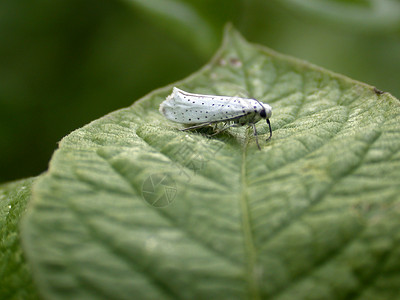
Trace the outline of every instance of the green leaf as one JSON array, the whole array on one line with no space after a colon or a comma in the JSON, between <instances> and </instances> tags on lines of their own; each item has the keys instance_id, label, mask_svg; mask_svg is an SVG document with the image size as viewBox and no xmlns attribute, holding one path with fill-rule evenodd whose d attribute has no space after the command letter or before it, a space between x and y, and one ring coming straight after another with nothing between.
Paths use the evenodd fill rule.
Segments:
<instances>
[{"instance_id":1,"label":"green leaf","mask_svg":"<svg viewBox=\"0 0 400 300\"><path fill-rule=\"evenodd\" d=\"M356 28L362 31L377 32L387 31L392 32L398 32L400 23L400 2L396 0L314 0L303 1L299 0L285 0L278 3L298 12L302 11L312 16L331 21L334 25L352 26L353 31Z\"/></svg>"},{"instance_id":2,"label":"green leaf","mask_svg":"<svg viewBox=\"0 0 400 300\"><path fill-rule=\"evenodd\" d=\"M20 243L19 224L21 217L24 213L28 200L30 197L31 185L36 178L31 178L0 185L0 299L38 299L38 293L32 281L32 275L25 261Z\"/></svg>"},{"instance_id":3,"label":"green leaf","mask_svg":"<svg viewBox=\"0 0 400 300\"><path fill-rule=\"evenodd\" d=\"M267 143L268 127L263 121L257 124L262 151L257 149L251 130L233 128L215 137L207 138L202 132L179 132L182 126L168 121L158 112L159 105L171 91L172 85L151 93L130 107L112 113L72 133L63 139L51 162L49 172L34 185L32 207L23 223L23 242L41 292L48 299L124 299L128 298L147 299L381 299L394 298L399 292L400 242L400 105L397 99L370 86L247 42L232 29L228 29L223 45L212 61L200 71L175 85L189 92L225 95L247 94L272 105L272 139Z\"/></svg>"},{"instance_id":4,"label":"green leaf","mask_svg":"<svg viewBox=\"0 0 400 300\"><path fill-rule=\"evenodd\" d=\"M203 57L209 54L212 49L215 49L217 39L217 35L215 31L208 20L202 16L199 12L195 10L193 6L183 1L175 0L125 0L126 2L131 4L150 17L149 19L160 26L173 34L184 42L188 43L192 46L193 50Z\"/></svg>"}]
</instances>

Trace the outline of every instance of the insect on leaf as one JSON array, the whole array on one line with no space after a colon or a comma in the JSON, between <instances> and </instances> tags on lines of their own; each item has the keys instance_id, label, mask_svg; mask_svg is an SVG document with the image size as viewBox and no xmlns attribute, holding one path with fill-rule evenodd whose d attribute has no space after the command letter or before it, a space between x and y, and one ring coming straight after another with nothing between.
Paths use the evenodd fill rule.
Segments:
<instances>
[{"instance_id":1,"label":"insect on leaf","mask_svg":"<svg viewBox=\"0 0 400 300\"><path fill-rule=\"evenodd\" d=\"M114 112L73 132L62 140L51 161L49 171L34 184L32 204L23 223L23 244L41 293L47 299L132 299L199 299L393 299L400 294L400 280L397 271L400 267L399 235L400 223L400 103L388 93L376 93L373 87L245 41L236 31L229 28L223 45L209 64L187 79L151 93L128 108ZM212 138L200 132L181 131L182 124L170 122L157 109L172 91L174 85L195 94L236 96L256 99L273 107L271 122L274 137L266 143L270 128L264 121L256 124L261 150L256 147L252 130L245 127L231 128Z\"/></svg>"}]
</instances>

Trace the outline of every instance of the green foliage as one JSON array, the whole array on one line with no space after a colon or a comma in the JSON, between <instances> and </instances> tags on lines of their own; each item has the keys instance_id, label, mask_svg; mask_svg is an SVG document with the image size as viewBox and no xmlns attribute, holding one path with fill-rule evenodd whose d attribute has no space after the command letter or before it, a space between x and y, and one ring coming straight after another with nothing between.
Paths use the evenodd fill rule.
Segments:
<instances>
[{"instance_id":1,"label":"green foliage","mask_svg":"<svg viewBox=\"0 0 400 300\"><path fill-rule=\"evenodd\" d=\"M136 99L154 89L184 77L196 70L208 60L219 43L224 23L231 22L250 40L267 45L274 49L312 62L370 84L399 97L398 75L400 71L400 12L398 0L278 0L272 1L250 0L71 0L52 1L4 0L0 2L0 182L12 180L45 171L49 158L56 147L57 141L73 130L113 110L130 105Z\"/></svg>"},{"instance_id":2,"label":"green foliage","mask_svg":"<svg viewBox=\"0 0 400 300\"><path fill-rule=\"evenodd\" d=\"M398 31L400 24L400 2L396 0L312 0L305 1L299 0L282 0L280 4L285 5L290 9L298 10L302 11L302 13L334 23L335 25L346 26L352 26L352 29L380 33L388 31L394 32Z\"/></svg>"},{"instance_id":3,"label":"green foliage","mask_svg":"<svg viewBox=\"0 0 400 300\"><path fill-rule=\"evenodd\" d=\"M32 276L24 257L20 243L19 222L26 209L27 202L30 197L31 186L35 178L31 178L2 185L0 185L0 299L30 299L28 300L38 299L38 294L32 282Z\"/></svg>"},{"instance_id":4,"label":"green foliage","mask_svg":"<svg viewBox=\"0 0 400 300\"><path fill-rule=\"evenodd\" d=\"M23 223L23 243L41 293L48 299L123 299L135 297L141 299L392 299L400 293L399 211L400 105L397 99L370 86L244 41L235 31L229 30L223 45L212 61L201 70L175 85L190 92L232 95L246 92L273 107L272 124L274 137L267 143L261 137L268 137L268 125L258 124L262 150L257 149L252 134L244 128L236 128L210 139L201 133L179 132L180 125L170 123L159 114L158 106L171 91L172 86L154 91L130 107L107 115L72 133L63 139L51 162L49 171L34 185L32 205ZM165 207L152 206L150 197L161 197L165 193Z\"/></svg>"},{"instance_id":5,"label":"green foliage","mask_svg":"<svg viewBox=\"0 0 400 300\"><path fill-rule=\"evenodd\" d=\"M212 28L208 20L201 15L194 7L187 3L174 0L154 0L150 1L144 0L127 0L140 10L149 15L149 19L157 24L162 26L185 43L189 43L192 47L192 51L202 56L208 57L209 53L215 49L218 39L219 32L215 32L215 28ZM198 32L198 35L191 35L187 32Z\"/></svg>"}]
</instances>

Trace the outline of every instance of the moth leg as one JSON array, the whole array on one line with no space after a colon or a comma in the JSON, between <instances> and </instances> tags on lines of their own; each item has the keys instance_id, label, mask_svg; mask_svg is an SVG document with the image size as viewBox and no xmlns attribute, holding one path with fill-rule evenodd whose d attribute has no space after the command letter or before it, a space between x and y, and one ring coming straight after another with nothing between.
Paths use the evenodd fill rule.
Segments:
<instances>
[{"instance_id":1,"label":"moth leg","mask_svg":"<svg viewBox=\"0 0 400 300\"><path fill-rule=\"evenodd\" d=\"M180 131L184 131L189 130L200 128L213 124L213 122L207 122L209 123L204 123L196 125L189 127L183 128L185 129L180 129Z\"/></svg>"},{"instance_id":2,"label":"moth leg","mask_svg":"<svg viewBox=\"0 0 400 300\"><path fill-rule=\"evenodd\" d=\"M231 128L232 127L238 127L238 124L233 124L229 125L221 129L210 135L210 136L214 136L226 130L227 129Z\"/></svg>"},{"instance_id":3,"label":"moth leg","mask_svg":"<svg viewBox=\"0 0 400 300\"><path fill-rule=\"evenodd\" d=\"M261 150L261 148L258 141L258 136L255 124L253 123L251 123L251 124L253 128L253 133L255 137L257 146L258 146L258 149Z\"/></svg>"}]
</instances>

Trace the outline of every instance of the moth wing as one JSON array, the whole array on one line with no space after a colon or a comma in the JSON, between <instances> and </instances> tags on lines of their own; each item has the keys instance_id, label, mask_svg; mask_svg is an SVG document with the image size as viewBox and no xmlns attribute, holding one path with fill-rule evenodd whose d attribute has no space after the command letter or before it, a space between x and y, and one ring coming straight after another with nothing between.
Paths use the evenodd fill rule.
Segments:
<instances>
[{"instance_id":1,"label":"moth wing","mask_svg":"<svg viewBox=\"0 0 400 300\"><path fill-rule=\"evenodd\" d=\"M193 124L210 123L227 121L244 116L255 111L254 109L256 104L255 100L243 98L207 95L195 94L185 92L175 87L174 88L172 94L168 96L166 100L160 105L160 112L168 119L175 122L186 124Z\"/></svg>"},{"instance_id":2,"label":"moth wing","mask_svg":"<svg viewBox=\"0 0 400 300\"><path fill-rule=\"evenodd\" d=\"M175 122L189 124L196 124L201 122L195 117L196 103L192 103L193 101L188 101L187 96L181 93L187 93L175 87L174 86L172 94L169 95L164 102L162 102L159 109L160 113L164 115L167 119ZM197 97L190 97L191 100Z\"/></svg>"}]
</instances>

